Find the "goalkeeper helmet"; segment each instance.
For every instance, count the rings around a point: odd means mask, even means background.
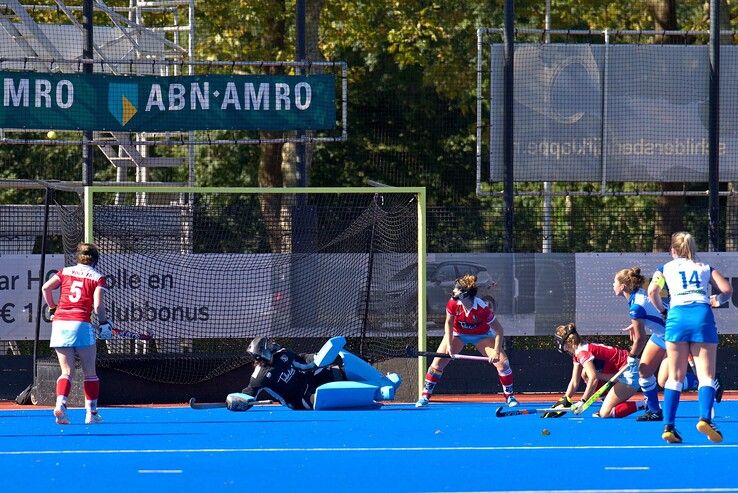
[[[477,277],[472,275],[467,275],[455,280],[454,286],[451,294],[452,298],[457,300],[462,299],[471,298],[472,300],[476,297],[477,291],[476,280],[477,282]]]
[[[280,349],[280,346],[269,339],[265,337],[257,337],[252,340],[247,349],[247,352],[253,356],[256,360],[260,360],[268,362],[272,362],[273,354]]]
[[[563,325],[558,326],[555,333],[555,337],[556,347],[559,352],[563,354],[566,353],[566,346],[568,339],[572,336],[576,336],[576,339],[578,339],[578,335],[574,322],[569,324]]]

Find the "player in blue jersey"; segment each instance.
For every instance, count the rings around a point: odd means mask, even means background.
[[[645,281],[638,266],[619,270],[614,276],[613,285],[614,294],[627,300],[631,322],[628,328],[630,332],[632,343],[628,359],[629,368],[623,375],[623,386],[616,385],[607,395],[600,411],[600,417],[622,417],[636,411],[636,403],[627,400],[639,390],[643,390],[649,410],[638,420],[659,420],[661,413],[658,402],[656,374],[665,352],[663,343],[664,323],[659,311],[649,302],[646,290],[642,287]],[[646,340],[647,332],[652,335]]]
[[[711,307],[718,307],[731,298],[732,290],[730,282],[714,268],[696,260],[696,243],[692,235],[686,232],[672,234],[671,249],[672,260],[657,269],[648,288],[649,299],[666,319],[665,331],[668,371],[668,378],[665,384],[663,410],[665,425],[662,438],[669,443],[681,443],[682,439],[674,426],[675,418],[688,365],[688,356],[691,352],[694,359],[699,380],[698,397],[700,413],[697,429],[713,442],[722,442],[723,436],[711,421],[712,409],[716,394],[716,352],[718,340],[717,328]],[[663,303],[660,292],[665,285],[670,292],[670,306],[667,310]],[[718,288],[719,294],[709,295],[711,281]]]

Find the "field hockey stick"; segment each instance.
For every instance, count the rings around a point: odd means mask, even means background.
[[[536,415],[540,414],[542,415],[551,412],[565,412],[569,408],[556,408],[534,409],[524,409],[504,410],[504,406],[501,406],[496,409],[495,416],[499,418],[506,417],[522,415]]]
[[[228,407],[226,402],[205,402],[201,403],[196,401],[194,397],[189,400],[189,404],[191,409],[200,410],[207,409],[224,408]],[[259,401],[253,401],[247,406],[250,407],[256,405],[272,404],[272,400],[261,400]]]
[[[413,358],[422,356],[464,360],[478,361],[489,362],[488,358],[484,356],[480,356],[459,354],[450,355],[445,353],[441,353],[424,351],[418,351],[410,346],[406,346],[405,351],[405,356]]]
[[[630,367],[626,364],[586,401],[579,407],[573,410],[575,415],[579,415],[587,409],[603,395],[607,393],[617,382],[618,378]]]
[[[144,341],[149,340],[153,337],[149,333],[145,332],[141,333],[137,333],[132,331],[121,329],[113,328],[112,331],[114,337],[129,339],[141,340]]]

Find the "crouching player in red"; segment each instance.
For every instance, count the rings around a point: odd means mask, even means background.
[[[52,276],[42,287],[43,296],[53,317],[50,344],[56,351],[61,369],[61,374],[57,381],[56,390],[57,397],[54,412],[57,424],[70,424],[66,406],[74,374],[75,355],[79,357],[84,375],[83,389],[85,394],[86,424],[95,424],[103,421],[97,410],[97,401],[99,394],[99,380],[96,374],[96,340],[94,328],[90,321],[91,312],[95,312],[99,322],[98,330],[100,339],[110,339],[112,335],[112,326],[107,320],[103,299],[106,288],[105,277],[95,269],[99,259],[99,251],[93,243],[79,243],[76,254],[77,265],[64,268]],[[61,286],[59,301],[55,302],[52,292]]]
[[[583,405],[596,391],[600,386],[614,375],[624,366],[630,363],[628,350],[584,341],[577,332],[574,322],[556,327],[555,336],[557,350],[573,357],[572,374],[564,396],[553,406],[570,408],[575,410]],[[596,415],[603,418],[614,417],[624,417],[646,407],[643,401],[636,402],[628,401],[639,389],[638,374],[638,362],[619,377],[618,381],[606,395],[602,406]],[[573,402],[572,398],[577,391],[580,380],[584,380],[586,387],[579,401]],[[543,417],[561,417],[564,413],[549,412]]]
[[[474,344],[477,350],[488,358],[490,363],[496,368],[501,386],[508,406],[513,407],[518,404],[513,391],[513,373],[508,359],[503,349],[504,330],[491,308],[486,302],[477,297],[477,278],[473,275],[466,275],[457,279],[446,308],[446,316],[444,337],[437,349],[437,353],[445,353],[451,356],[460,352],[466,344]],[[434,358],[428,369],[421,397],[416,403],[416,407],[427,406],[435,388],[442,376],[445,368],[451,360],[447,358]]]
[[[317,354],[307,353],[297,354],[265,337],[256,337],[250,344],[247,351],[254,359],[254,370],[247,387],[239,393],[228,394],[226,401],[227,408],[232,411],[246,411],[260,398],[274,400],[294,410],[320,410],[380,407],[381,401],[393,400],[402,380],[397,373],[382,374],[367,362],[343,349],[346,342],[344,337],[332,337]]]

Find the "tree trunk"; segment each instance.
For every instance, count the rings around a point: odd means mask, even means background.
[[[260,148],[260,155],[258,175],[259,187],[264,188],[283,187],[284,179],[282,171],[282,144],[268,143],[261,143]],[[275,253],[284,252],[282,222],[280,218],[282,205],[282,195],[260,195],[260,205],[264,222],[265,222],[271,251]],[[285,47],[287,31],[284,16],[275,16],[271,21],[271,26],[266,30],[261,44],[273,53],[283,52]],[[283,136],[282,132],[262,131],[259,134],[261,139],[275,139]],[[283,73],[280,67],[270,67],[267,73],[274,75]]]
[[[670,248],[671,234],[684,229],[683,217],[685,200],[684,196],[671,196],[663,195],[658,198],[655,214],[653,248],[653,252],[662,252]],[[655,30],[679,30],[676,14],[676,0],[646,0],[646,3],[655,23]],[[683,190],[683,183],[661,183],[662,192],[670,192]],[[664,36],[655,41],[662,43],[675,42],[677,40]]]

